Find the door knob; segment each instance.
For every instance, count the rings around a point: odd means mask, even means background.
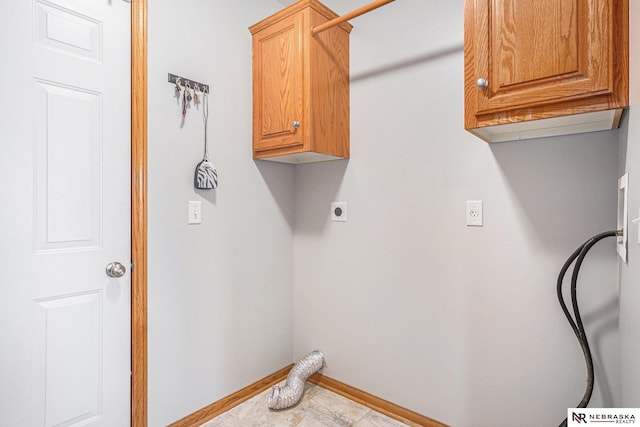
[[[483,78],[479,78],[476,83],[476,85],[479,89],[484,90],[488,88],[488,84],[489,85],[487,80]]]
[[[292,123],[292,127],[296,129],[300,127],[300,122],[298,121],[293,121]]]
[[[106,273],[108,277],[117,278],[121,277],[125,274],[126,270],[126,269],[124,265],[118,262],[112,262],[107,265],[106,269]]]

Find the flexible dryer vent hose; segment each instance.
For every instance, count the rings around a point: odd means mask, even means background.
[[[324,357],[322,353],[318,351],[314,351],[296,363],[289,373],[284,386],[274,386],[268,402],[269,409],[283,409],[288,408],[296,404],[302,396],[306,379],[311,375],[324,367]]]

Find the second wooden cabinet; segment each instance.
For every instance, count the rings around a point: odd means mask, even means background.
[[[623,108],[628,105],[628,0],[465,0],[465,128],[489,142],[616,128]]]
[[[350,24],[344,23],[318,34],[312,34],[312,28],[338,16],[316,0],[300,0],[276,14],[257,23],[249,28],[252,35],[253,51],[253,158],[292,163],[301,163],[345,158],[349,158],[349,34],[352,28]]]

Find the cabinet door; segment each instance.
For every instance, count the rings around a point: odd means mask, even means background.
[[[253,109],[254,157],[261,151],[292,147],[303,144],[302,129],[295,126],[293,122],[302,122],[302,71],[303,73],[301,33],[303,14],[296,14],[285,18],[255,34],[253,38],[253,87],[254,105]]]
[[[474,3],[474,13],[472,26],[474,42],[475,79],[484,78],[489,84],[485,90],[474,88],[472,96],[476,96],[477,115],[493,114],[512,109],[546,105],[594,96],[611,94],[614,87],[614,45],[615,35],[614,4],[618,0],[466,0]]]

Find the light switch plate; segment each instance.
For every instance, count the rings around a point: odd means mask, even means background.
[[[201,201],[189,201],[188,208],[188,224],[198,224],[202,223],[201,210]]]

